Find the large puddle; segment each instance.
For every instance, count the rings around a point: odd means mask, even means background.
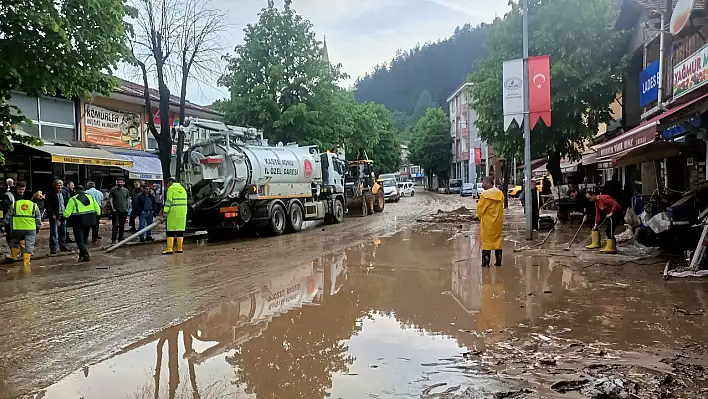
[[[674,339],[705,336],[706,316],[668,320],[655,306],[699,306],[707,297],[704,284],[674,285],[657,282],[657,286],[593,283],[551,257],[518,255],[506,250],[503,267],[480,268],[479,241],[474,232],[454,233],[430,230],[408,230],[305,263],[277,276],[263,276],[262,290],[241,293],[201,315],[131,345],[110,358],[77,371],[38,394],[45,398],[218,398],[222,397],[291,398],[405,398],[436,397],[447,390],[449,395],[466,391],[467,397],[493,397],[494,393],[524,388],[530,377],[518,378],[506,367],[501,374],[493,362],[470,361],[470,357],[525,337],[538,336],[540,341],[556,337],[631,351],[671,344]]]

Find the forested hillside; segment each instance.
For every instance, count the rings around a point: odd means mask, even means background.
[[[373,72],[355,81],[356,100],[360,102],[372,101],[383,104],[392,112],[399,123],[403,125],[403,114],[415,121],[414,111],[418,112],[418,117],[422,116],[428,106],[444,105],[451,92],[465,81],[467,76],[472,70],[473,64],[484,59],[488,53],[485,44],[489,25],[484,23],[474,28],[468,24],[462,27],[457,27],[451,37],[435,43],[430,43],[405,51],[399,50],[390,64],[384,63],[375,67]]]

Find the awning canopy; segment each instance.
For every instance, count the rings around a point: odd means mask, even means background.
[[[660,124],[673,115],[691,105],[708,97],[708,93],[685,103],[677,106],[651,119],[644,122],[635,128],[618,136],[607,142],[594,147],[598,155],[598,160],[606,160],[611,158],[615,158],[624,153],[652,143],[655,140]]]
[[[591,152],[583,152],[581,161],[582,165],[590,165],[595,164],[598,162],[597,157],[597,152],[593,151],[589,151]]]
[[[671,142],[656,141],[648,144],[644,146],[633,149],[627,152],[613,160],[614,167],[619,167],[668,158],[674,157],[691,151],[692,149],[690,145]]]
[[[126,160],[130,160],[133,164],[132,167],[121,167],[129,172],[129,179],[135,179],[146,180],[161,181],[163,180],[163,176],[161,163],[158,157],[153,155],[135,155],[117,154]]]
[[[561,173],[569,173],[576,172],[579,164],[581,164],[581,161],[571,161],[567,159],[562,159],[560,163]],[[548,173],[547,168],[547,163],[544,163],[543,165],[533,170],[533,175],[544,175]]]
[[[91,148],[72,147],[46,145],[42,146],[28,146],[37,150],[50,154],[53,162],[57,163],[78,164],[101,166],[108,166],[129,167],[133,167],[133,161],[107,151],[101,149]]]

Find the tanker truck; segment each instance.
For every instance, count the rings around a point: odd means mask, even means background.
[[[183,126],[186,147],[183,151],[181,181],[188,193],[189,208],[187,224],[188,230],[207,230],[211,235],[218,234],[220,230],[252,227],[261,234],[280,235],[286,232],[299,232],[304,221],[324,219],[327,223],[340,223],[343,219],[347,203],[344,189],[347,164],[337,153],[320,153],[315,146],[281,145],[269,145],[260,137],[250,141],[242,132],[214,122],[204,123],[188,118]],[[176,167],[174,158],[171,166],[174,174]]]

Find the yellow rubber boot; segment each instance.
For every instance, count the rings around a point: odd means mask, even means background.
[[[20,248],[11,248],[11,253],[8,255],[7,255],[6,259],[11,261],[14,262],[18,260],[20,256]]]
[[[168,237],[167,240],[167,248],[161,253],[164,255],[170,255],[174,253],[174,248],[175,238],[173,237]]]
[[[23,264],[26,268],[30,266],[32,253],[23,253]]]
[[[588,249],[595,249],[600,248],[600,232],[598,231],[592,231],[591,233],[592,243],[589,245],[585,247]]]
[[[607,239],[605,248],[604,248],[599,252],[610,254],[617,254],[616,241],[615,239]]]
[[[183,242],[184,238],[182,237],[177,237],[176,240],[176,245],[175,252],[178,253],[183,253]]]

